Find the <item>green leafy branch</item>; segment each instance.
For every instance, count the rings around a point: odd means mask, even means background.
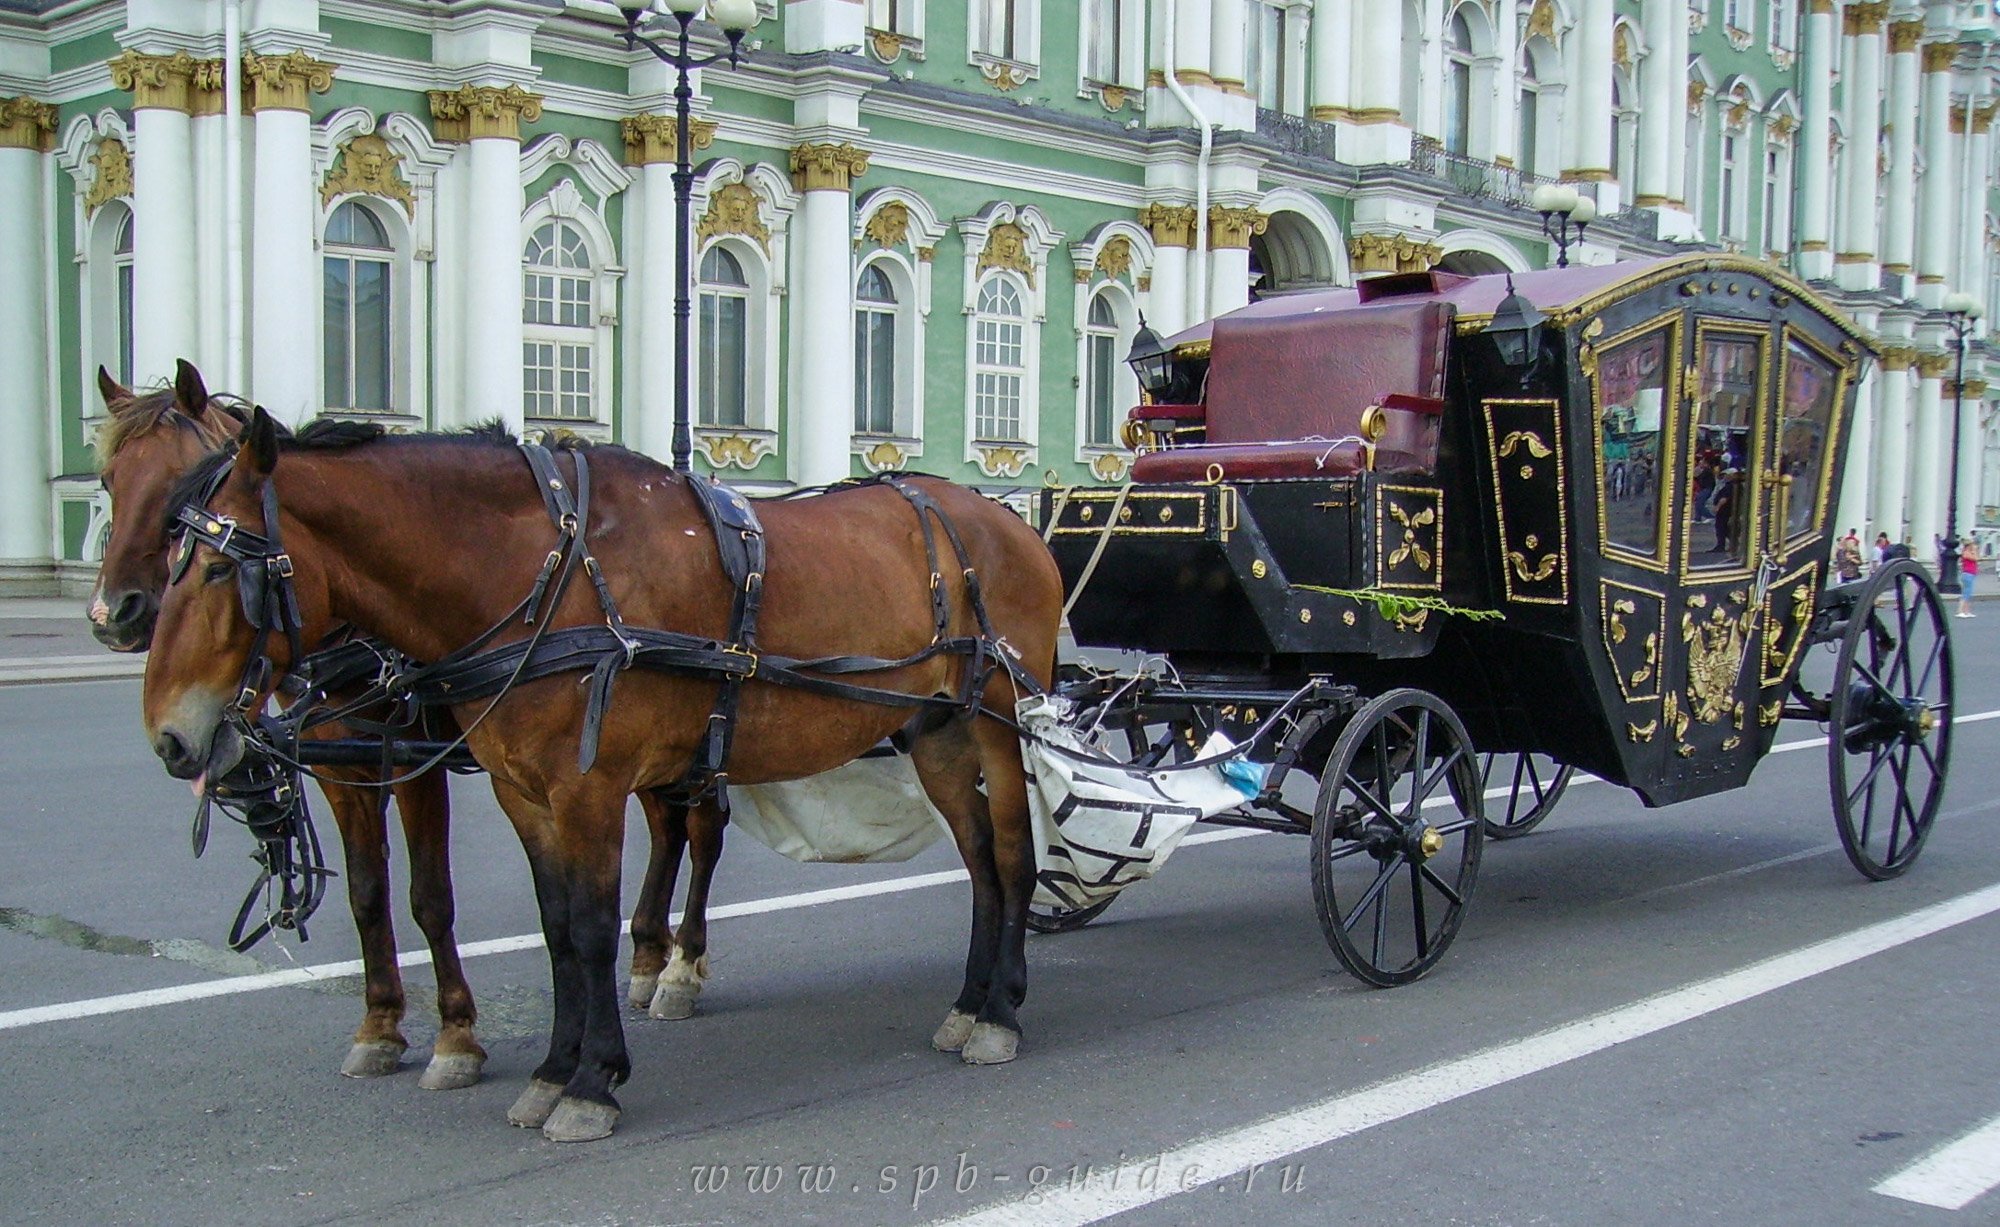
[[[1341,589],[1311,584],[1296,584],[1295,588],[1345,598],[1374,605],[1384,619],[1406,618],[1422,612],[1434,611],[1478,621],[1502,619],[1502,611],[1464,608],[1452,605],[1440,597],[1416,594],[1395,593],[1376,588],[1359,590]]]

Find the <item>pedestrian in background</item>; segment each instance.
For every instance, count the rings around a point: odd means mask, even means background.
[[[1972,603],[1981,557],[1980,549],[1976,541],[1969,539],[1963,543],[1960,555],[1961,582],[1958,618],[1973,618]]]

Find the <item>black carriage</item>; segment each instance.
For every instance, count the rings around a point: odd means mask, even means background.
[[[1078,674],[1066,690],[1097,721],[1123,723],[1140,762],[1187,759],[1206,732],[1222,727],[1270,769],[1260,793],[1227,820],[1311,835],[1317,905],[1330,942],[1348,968],[1371,983],[1401,983],[1429,970],[1452,938],[1476,876],[1484,833],[1515,834],[1538,821],[1573,767],[1633,789],[1650,806],[1741,787],[1788,718],[1829,726],[1833,808],[1848,857],[1870,878],[1894,877],[1915,860],[1935,816],[1949,759],[1952,672],[1947,622],[1928,577],[1905,561],[1856,583],[1827,587],[1847,423],[1870,350],[1867,339],[1805,287],[1763,264],[1725,256],[1694,257],[1470,278],[1437,272],[1376,278],[1356,287],[1269,298],[1133,355],[1148,394],[1127,428],[1138,454],[1125,485],[1046,490],[1041,521],[1071,591],[1070,624],[1078,644],[1153,653],[1164,665],[1141,679]],[[1822,692],[1800,682],[1801,656],[1814,644],[1835,645],[1834,680]],[[1284,799],[1284,778],[1298,770],[1320,779],[1313,809]],[[1081,924],[1101,905],[1040,915],[1044,928]],[[1504,817],[1486,819],[1481,794],[1505,800]]]

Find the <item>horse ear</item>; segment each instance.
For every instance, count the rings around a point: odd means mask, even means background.
[[[190,417],[199,417],[207,408],[209,396],[203,380],[197,369],[185,359],[178,359],[175,383],[175,390],[178,407]]]
[[[100,393],[108,409],[114,403],[130,399],[132,395],[131,391],[114,379],[106,367],[100,364],[97,375]]]
[[[261,405],[255,407],[252,417],[244,429],[241,438],[243,451],[249,456],[256,472],[261,476],[267,476],[274,470],[278,457],[278,425]]]

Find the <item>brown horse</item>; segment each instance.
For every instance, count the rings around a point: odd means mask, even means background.
[[[191,500],[219,480],[204,506],[213,515],[283,539],[306,635],[344,621],[420,660],[438,660],[500,622],[500,642],[528,637],[515,604],[532,586],[556,535],[520,452],[486,437],[407,436],[284,450],[261,411],[246,430],[237,457],[218,456],[181,486]],[[554,976],[555,1014],[548,1054],[508,1116],[556,1141],[608,1136],[619,1112],[610,1091],[630,1072],[614,978],[624,796],[684,779],[708,724],[718,683],[704,678],[633,669],[617,686],[590,771],[578,769],[587,691],[576,672],[524,682],[500,698],[452,708],[530,859]],[[963,540],[965,568],[927,561],[924,520],[899,491],[878,483],[763,508],[768,555],[759,647],[798,659],[855,653],[918,662],[868,676],[870,684],[910,696],[966,698],[976,657],[922,651],[940,635],[931,615],[936,591],[954,640],[980,634],[969,581],[987,576],[985,609],[999,645],[1038,686],[1051,679],[1061,599],[1060,577],[1038,534],[1001,505],[939,479],[913,481]],[[1009,725],[970,713],[860,701],[750,680],[741,694],[729,780],[747,784],[801,778],[847,763],[896,731],[906,732],[922,787],[950,825],[973,884],[973,917],[964,985],[933,1042],[975,1064],[1011,1060],[1019,1039],[1016,1009],[1026,995],[1024,936],[1035,866],[1018,741]],[[588,452],[595,493],[588,540],[628,625],[726,637],[733,597],[686,477],[619,448]],[[145,730],[172,775],[193,779],[216,758],[216,739],[259,639],[243,610],[231,557],[203,543],[165,597],[145,684]],[[574,584],[547,623],[559,629],[601,621],[590,585]],[[986,678],[984,708],[1011,714],[1018,683],[1003,669]],[[265,524],[267,482],[279,522]]]
[[[150,642],[167,572],[165,522],[168,493],[187,471],[213,450],[235,438],[249,417],[249,407],[231,397],[210,395],[197,369],[182,360],[173,387],[137,395],[99,368],[99,386],[109,417],[97,434],[102,480],[115,513],[88,609],[94,635],[116,652],[145,651]],[[651,794],[641,795],[652,839],[651,859],[633,921],[632,999],[661,1018],[690,1016],[706,965],[705,902],[721,843],[720,823],[689,825],[682,810]],[[382,1076],[397,1069],[407,1044],[399,1027],[406,1008],[388,902],[388,843],[373,773],[366,769],[327,767],[317,772],[344,845],[348,893],[363,956],[365,1013],[341,1070],[350,1077]],[[393,788],[410,855],[412,911],[432,952],[440,1015],[440,1036],[420,1084],[426,1089],[451,1089],[476,1083],[485,1054],[472,1034],[477,1012],[457,954],[449,857],[449,799],[444,772],[429,772]],[[666,920],[684,847],[695,853],[687,912],[677,941],[667,933]],[[356,735],[337,722],[311,731],[310,737],[337,738]],[[671,953],[673,971],[660,984]]]

